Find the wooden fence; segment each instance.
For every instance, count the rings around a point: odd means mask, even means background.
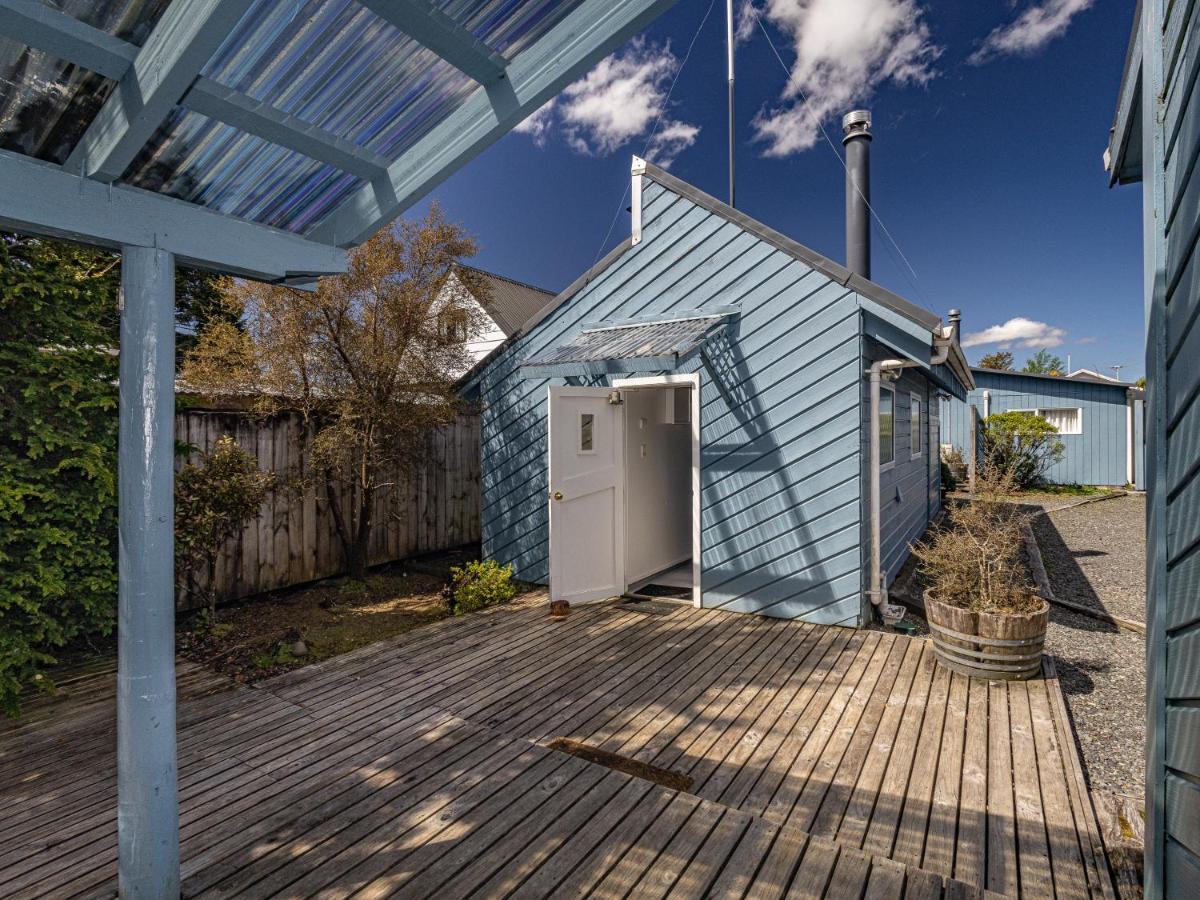
[[[323,488],[296,489],[297,478],[309,474],[304,425],[298,416],[284,415],[262,418],[239,411],[186,409],[176,415],[176,441],[204,452],[225,434],[258,459],[259,468],[279,475],[258,515],[223,550],[216,566],[217,595],[221,603],[345,572],[345,559]],[[377,564],[476,542],[480,539],[479,453],[481,425],[477,414],[463,414],[452,424],[430,434],[425,465],[413,473],[398,475],[393,486],[379,490],[376,497],[370,561]],[[186,595],[176,598],[180,610],[197,605]]]

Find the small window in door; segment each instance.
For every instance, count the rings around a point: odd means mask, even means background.
[[[594,414],[588,413],[582,413],[580,419],[580,435],[579,446],[580,452],[594,452]]]

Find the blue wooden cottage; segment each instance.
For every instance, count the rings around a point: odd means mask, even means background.
[[[1057,427],[1064,447],[1064,457],[1047,471],[1046,480],[1059,484],[1116,485],[1132,484],[1139,489],[1144,489],[1144,392],[1136,386],[1085,374],[1061,377],[977,368],[971,369],[976,385],[964,401],[956,398],[943,399],[940,415],[942,445],[966,452],[971,405],[983,419],[990,414],[1018,410],[1038,413]]]
[[[634,159],[631,235],[466,376],[465,389],[482,407],[482,537],[484,555],[514,566],[518,578],[550,585],[552,598],[576,602],[613,596],[649,583],[683,586],[695,605],[856,627],[866,621],[940,504],[937,409],[942,396],[964,398],[974,384],[958,342],[957,328],[640,159]]]
[[[1138,4],[1105,160],[1111,184],[1142,181],[1147,394],[1147,678],[1145,846],[1145,897],[1194,898],[1200,895],[1200,514],[1200,207],[1200,6],[1194,3],[1142,0]]]

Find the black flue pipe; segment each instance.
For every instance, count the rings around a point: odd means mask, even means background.
[[[846,217],[846,266],[852,272],[869,279],[871,275],[870,216],[870,167],[871,119],[869,110],[854,110],[843,117],[843,142],[845,149],[846,187],[845,195]]]

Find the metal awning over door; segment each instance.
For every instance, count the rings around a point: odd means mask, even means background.
[[[723,307],[711,310],[694,310],[669,318],[662,317],[585,325],[580,333],[566,343],[521,363],[522,373],[528,377],[565,377],[627,373],[673,371],[701,351],[706,342],[724,330],[736,315],[736,308]]]

